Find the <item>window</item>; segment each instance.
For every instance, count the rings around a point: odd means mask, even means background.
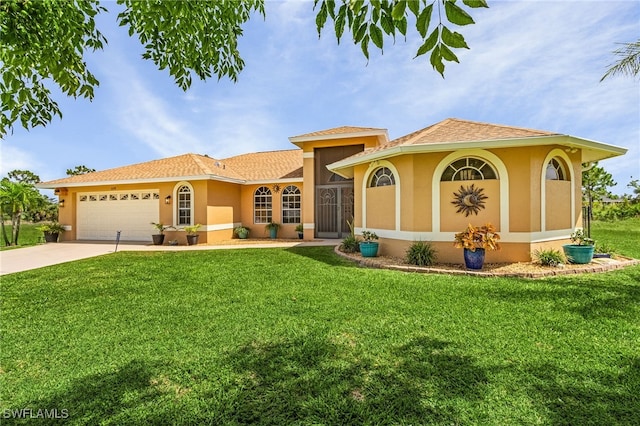
[[[552,158],[547,165],[546,170],[546,180],[567,180],[566,177],[567,176],[564,170],[564,167],[562,162],[556,158]]]
[[[301,224],[301,192],[298,187],[291,185],[285,188],[282,193],[282,219],[284,224],[290,223]]]
[[[482,180],[497,179],[497,174],[491,165],[485,161],[479,158],[467,157],[455,161],[448,166],[444,171],[440,181]]]
[[[374,172],[370,181],[369,187],[379,187],[384,186],[395,185],[395,180],[394,176],[392,172],[389,168],[385,167],[381,167]]]
[[[192,191],[190,187],[186,185],[183,185],[178,188],[177,195],[177,217],[178,215],[177,225],[185,225],[187,226],[192,225]]]
[[[254,223],[268,223],[272,221],[272,194],[270,189],[266,187],[262,186],[257,189],[254,194]]]

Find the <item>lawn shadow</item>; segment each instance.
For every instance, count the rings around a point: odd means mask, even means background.
[[[153,377],[158,368],[142,361],[134,360],[112,372],[96,374],[73,380],[61,391],[50,397],[29,402],[24,406],[32,410],[34,416],[38,410],[57,410],[58,418],[38,418],[38,424],[70,423],[75,424],[101,424],[105,423],[116,424],[128,423],[135,419],[135,412],[141,410],[154,415],[144,418],[144,424],[165,424],[170,417],[161,413],[156,407],[162,407],[162,399],[176,391],[175,387],[165,377]],[[34,419],[15,420],[14,424],[33,424]],[[59,418],[66,412],[65,418]],[[25,407],[11,407],[20,409]]]
[[[539,365],[528,370],[537,379],[532,381],[530,394],[540,412],[545,412],[551,424],[578,425],[640,425],[640,358],[617,360],[617,374],[599,371],[579,372],[569,372],[550,364]]]
[[[484,397],[487,379],[485,371],[476,365],[472,358],[454,354],[450,343],[421,336],[393,350],[383,358],[374,357],[344,336],[333,339],[317,335],[307,335],[279,342],[251,342],[229,356],[227,363],[233,366],[239,379],[224,392],[233,399],[224,404],[228,411],[222,415],[233,423],[278,424],[429,424],[434,423],[457,424],[464,423],[468,407]]]
[[[603,274],[593,274],[586,276],[563,276],[538,282],[521,280],[523,286],[495,287],[487,291],[487,297],[493,297],[506,300],[513,303],[540,302],[546,302],[553,303],[556,309],[565,309],[570,312],[576,313],[585,319],[612,318],[627,318],[634,313],[640,303],[640,268],[633,268],[623,271],[619,271]]]
[[[287,252],[314,260],[315,261],[324,263],[329,266],[334,266],[352,268],[357,268],[358,266],[353,262],[336,255],[332,246],[319,246],[313,247],[292,247],[285,249]]]

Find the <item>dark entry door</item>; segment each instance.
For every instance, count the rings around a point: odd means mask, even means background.
[[[318,238],[343,238],[350,234],[350,230],[347,221],[352,221],[354,208],[353,185],[351,181],[349,184],[333,185],[316,185],[316,233]]]

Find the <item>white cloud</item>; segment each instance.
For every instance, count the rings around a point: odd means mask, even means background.
[[[0,176],[4,177],[9,172],[15,170],[23,170],[36,171],[41,165],[40,161],[31,153],[17,147],[9,145],[3,141],[2,144],[2,154],[0,157]]]

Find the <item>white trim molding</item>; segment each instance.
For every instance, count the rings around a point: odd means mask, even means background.
[[[560,149],[553,149],[548,153],[543,162],[540,180],[541,178],[540,192],[541,190],[540,209],[540,228],[542,233],[546,232],[546,168],[550,160],[555,157],[560,157],[565,162],[571,185],[570,208],[571,219],[570,223],[575,223],[576,199],[575,201],[576,186],[576,179],[570,158],[566,153],[566,152]]]
[[[315,223],[303,223],[303,229],[307,229],[314,230],[315,228]]]
[[[172,222],[173,226],[177,228],[181,226],[188,226],[194,224],[195,204],[195,192],[193,187],[191,183],[187,181],[180,181],[174,186],[172,195],[173,199],[172,212],[173,218]],[[184,224],[180,225],[178,223],[178,212],[179,204],[178,189],[183,186],[187,186],[190,190],[191,195],[190,200],[190,223],[187,225]]]
[[[395,230],[400,232],[401,226],[401,189],[400,176],[394,164],[387,160],[379,160],[370,163],[368,168],[363,177],[362,188],[362,206],[361,210],[362,216],[362,224],[363,228],[366,228],[367,209],[367,201],[366,190],[367,190],[371,174],[379,168],[386,167],[390,169],[394,175],[395,187]]]
[[[385,229],[372,229],[370,228],[365,230],[374,232],[381,238],[391,239],[411,242],[412,241],[449,242],[453,244],[456,232],[429,232],[397,231]],[[573,229],[566,229],[564,230],[557,230],[545,232],[534,232],[530,233],[526,232],[499,232],[501,238],[499,243],[536,243],[566,239],[568,239]],[[359,227],[354,230],[356,234],[361,234],[365,228]]]
[[[313,151],[306,151],[308,152],[303,152],[303,159],[310,158],[312,159],[315,158],[315,152]]]
[[[447,166],[458,159],[469,157],[477,157],[487,161],[497,170],[500,192],[500,233],[508,232],[510,226],[509,207],[510,203],[509,194],[509,180],[507,170],[504,164],[500,158],[491,152],[481,149],[468,149],[454,152],[444,157],[436,167],[433,174],[432,181],[432,227],[433,233],[440,233],[440,224],[441,220],[440,213],[441,196],[440,189],[440,180],[443,173]]]

